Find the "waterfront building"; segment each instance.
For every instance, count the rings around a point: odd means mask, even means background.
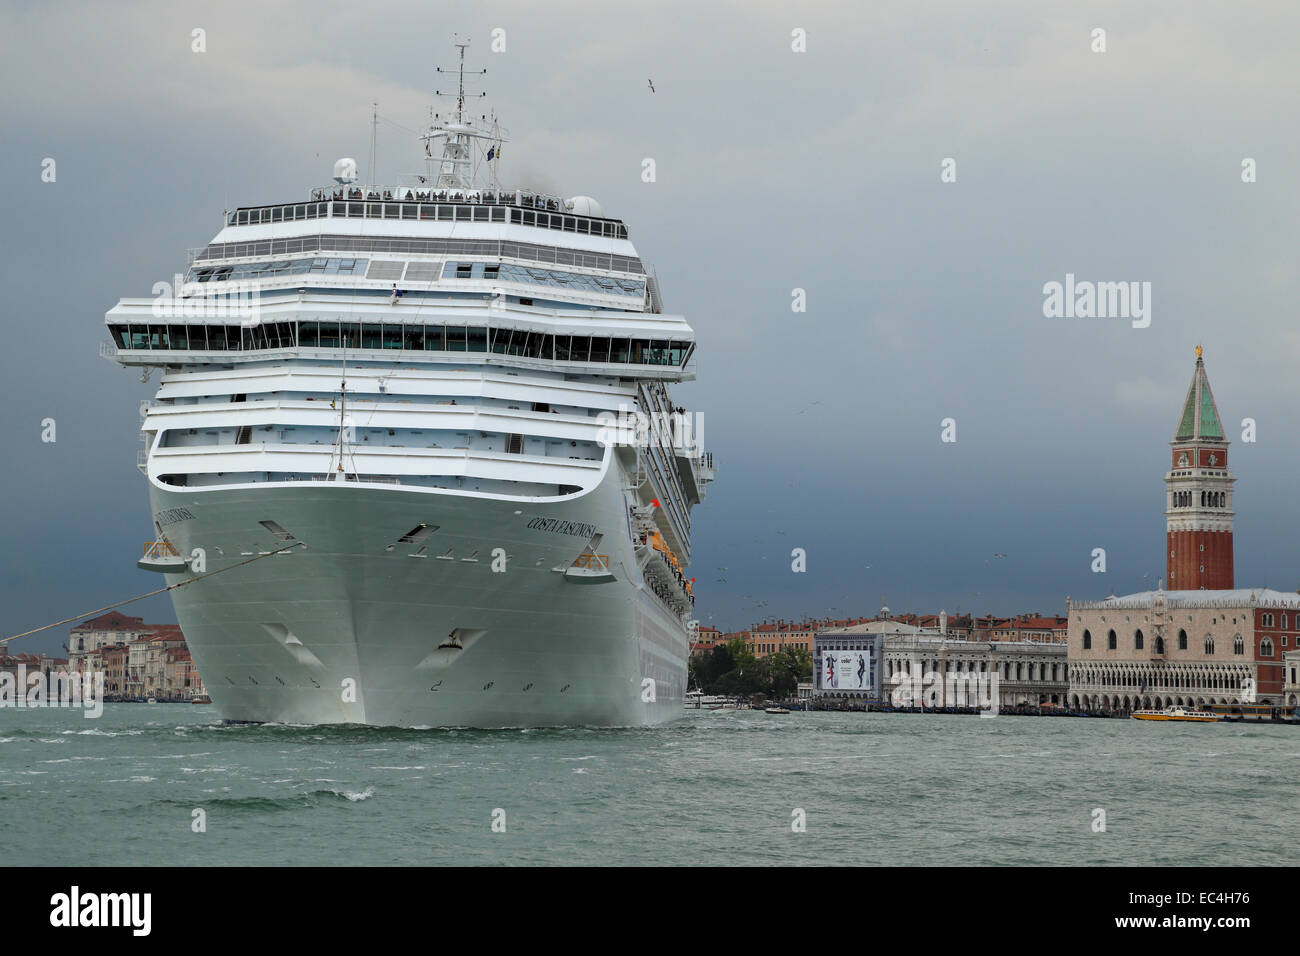
[[[1294,708],[1300,704],[1300,680],[1297,679],[1300,674],[1300,648],[1283,653],[1283,703],[1290,708]]]
[[[966,686],[970,674],[988,681],[989,689],[996,674],[998,707],[1038,706],[1043,704],[1064,705],[1069,679],[1067,644],[1048,641],[973,641],[896,620],[880,620],[817,633],[814,667],[818,667],[823,649],[830,650],[846,639],[879,636],[881,640],[881,687],[885,695],[903,678],[929,679],[941,701],[957,693],[958,684]]]
[[[1198,346],[1193,376],[1171,444],[1171,467],[1166,476],[1166,567],[1169,587],[1095,601],[1067,602],[1070,669],[1069,705],[1085,710],[1111,713],[1176,705],[1199,707],[1245,703],[1279,704],[1283,694],[1283,655],[1300,645],[1300,595],[1264,588],[1235,588],[1233,565],[1233,476],[1228,470],[1227,443]]]
[[[129,616],[113,611],[76,625],[70,631],[67,648],[69,655],[69,668],[75,671],[94,670],[83,663],[86,657],[109,645],[128,644],[151,631],[153,627],[145,624],[142,618]]]
[[[1156,590],[1098,601],[1070,603],[1071,706],[1091,711],[1118,712],[1178,705],[1202,707],[1214,704],[1281,703],[1283,688],[1283,655],[1300,644],[1300,594],[1262,589],[1172,591]]]

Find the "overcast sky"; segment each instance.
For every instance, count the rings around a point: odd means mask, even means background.
[[[694,518],[698,617],[730,629],[771,617],[874,612],[884,595],[894,611],[1063,612],[1065,596],[1093,598],[1145,588],[1163,576],[1163,472],[1198,341],[1229,433],[1237,482],[1237,584],[1300,588],[1297,405],[1296,251],[1300,8],[1291,3],[1125,2],[782,2],[552,3],[523,3],[11,3],[0,6],[4,318],[3,381],[3,631],[10,634],[158,587],[162,579],[133,567],[150,527],[146,482],[135,466],[139,405],[157,386],[97,356],[105,312],[121,297],[146,295],[219,230],[223,208],[304,198],[345,154],[367,164],[371,102],[379,102],[378,178],[416,172],[420,147],[405,130],[423,124],[455,31],[471,36],[471,57],[511,137],[501,174],[506,182],[598,198],[658,272],[668,310],[683,312],[697,331],[699,381],[676,388],[678,401],[701,412],[720,475]],[[1079,280],[1151,282],[1150,327],[1121,318],[1044,318],[1043,286],[1073,273]],[[125,609],[161,622],[175,620],[165,597]],[[67,628],[15,648],[56,649]],[[1240,442],[1242,418],[1258,421],[1258,442]],[[1089,571],[1095,547],[1107,549],[1107,573]],[[792,573],[790,551],[807,550],[807,573]],[[957,442],[941,443],[941,420],[956,419]],[[44,418],[56,419],[57,442],[41,443]],[[657,182],[641,182],[643,158],[656,160]],[[506,52],[490,52],[492,29],[505,30]],[[807,312],[791,311],[793,289],[806,289]],[[956,160],[956,182],[940,181],[945,158]],[[56,182],[41,181],[44,158],[56,160]],[[791,50],[794,29],[806,30],[806,53]],[[193,30],[205,30],[206,52],[191,52]],[[1245,159],[1254,159],[1257,182],[1241,181]]]

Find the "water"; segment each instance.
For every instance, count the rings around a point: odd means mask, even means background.
[[[1056,718],[824,713],[694,712],[665,729],[477,731],[221,725],[212,706],[109,704],[98,721],[72,711],[0,711],[0,854],[11,863],[83,865],[264,864],[1107,864],[1152,865],[1291,864],[1300,826],[1289,812],[1300,778],[1300,726],[1209,725]],[[1106,833],[1093,833],[1093,808],[1106,810]],[[190,829],[196,807],[206,812],[206,833]],[[807,832],[791,831],[796,807],[806,813]],[[493,811],[505,812],[505,833],[492,832]]]

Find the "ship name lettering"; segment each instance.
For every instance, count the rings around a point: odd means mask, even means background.
[[[587,523],[540,517],[534,517],[527,524],[528,529],[539,530],[588,538],[592,537],[596,532],[595,526]]]

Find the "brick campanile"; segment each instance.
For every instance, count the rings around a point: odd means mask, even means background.
[[[1195,369],[1172,444],[1171,470],[1166,474],[1167,564],[1167,590],[1234,589],[1233,554],[1233,476],[1228,470],[1227,442],[1204,367],[1201,348],[1197,345]]]

